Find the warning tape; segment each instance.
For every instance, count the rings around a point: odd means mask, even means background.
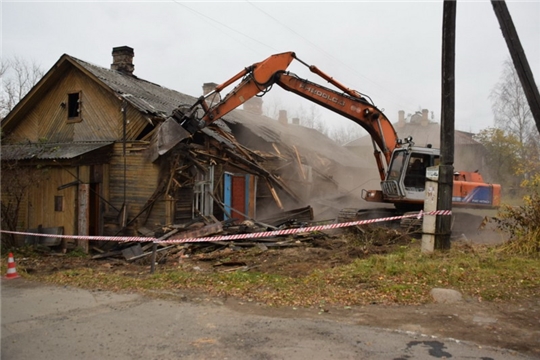
[[[206,242],[225,241],[268,237],[326,230],[390,221],[398,220],[406,218],[415,218],[419,219],[427,215],[431,216],[442,215],[452,215],[451,210],[439,210],[435,211],[427,212],[420,211],[419,213],[406,215],[356,221],[323,225],[268,231],[251,233],[194,238],[172,239],[161,240],[151,237],[103,236],[73,235],[63,235],[34,233],[20,232],[0,230],[0,233],[23,235],[41,237],[47,237],[62,238],[80,240],[103,241],[132,242],[176,243]]]

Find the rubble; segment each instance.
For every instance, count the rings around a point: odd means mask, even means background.
[[[189,242],[190,239],[209,237],[216,235],[254,234],[281,229],[288,229],[312,226],[321,222],[313,222],[313,209],[308,206],[269,216],[263,222],[252,219],[239,222],[235,219],[219,221],[214,216],[200,216],[184,224],[175,224],[161,228],[158,232],[153,232],[144,227],[138,230],[138,236],[157,238],[156,254],[158,254],[158,263],[173,255],[183,256],[196,255],[202,260],[212,258],[210,254],[225,249],[235,249],[255,247],[262,251],[272,248],[303,246],[311,241],[331,236],[323,232],[301,232],[292,235],[251,237],[232,241],[199,241]],[[153,253],[151,249],[154,242],[142,242],[117,242],[111,247],[110,241],[106,244],[109,251],[105,251],[100,248],[100,241],[90,248],[99,254],[92,255],[92,259],[116,258],[131,262],[147,259]]]

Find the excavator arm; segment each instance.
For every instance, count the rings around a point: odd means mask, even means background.
[[[374,106],[367,96],[348,88],[314,66],[308,64],[297,58],[294,51],[273,55],[263,61],[252,65],[244,69],[227,81],[219,85],[211,92],[201,97],[191,106],[177,108],[166,122],[169,126],[164,129],[176,129],[174,141],[178,142],[219,119],[255,96],[262,96],[276,84],[281,87],[345,117],[359,125],[368,132],[373,141],[374,153],[381,181],[381,190],[367,190],[362,196],[366,201],[392,203],[401,210],[416,210],[423,205],[425,197],[425,170],[421,172],[421,182],[412,181],[417,179],[410,164],[412,159],[419,160],[425,166],[436,166],[439,151],[430,147],[415,147],[410,137],[401,141],[391,123],[381,111]],[[492,208],[500,205],[500,185],[485,184],[480,177],[480,181],[454,181],[453,194],[453,206]],[[286,70],[293,60],[297,60],[339,90],[334,90],[299,77]],[[217,102],[209,101],[219,97],[222,90],[240,81],[233,89]],[[356,216],[357,209],[350,213]]]
[[[375,150],[375,156],[381,180],[385,180],[385,168],[382,157],[389,166],[393,150],[400,144],[394,128],[384,114],[362,96],[359,92],[346,87],[315,67],[307,64],[297,58],[294,52],[288,52],[273,55],[263,61],[249,66],[225,82],[217,86],[214,91],[200,98],[188,111],[176,112],[173,116],[191,133],[217,120],[244,103],[251,98],[267,91],[275,84],[324,107],[353,121],[364,128],[370,135],[378,148],[374,146]],[[294,58],[306,66],[314,73],[338,88],[341,92],[333,90],[323,86],[298,77],[286,71]],[[206,99],[213,97],[238,80],[242,81],[222,99],[214,105],[208,105]],[[203,115],[198,117],[196,109],[203,108]]]
[[[248,100],[260,93],[268,90],[275,82],[274,78],[276,74],[285,70],[293,60],[295,55],[291,52],[272,55],[263,61],[246,68],[225,82],[217,86],[214,91],[199,99],[196,105],[200,104],[205,111],[205,115],[200,119],[205,123],[200,125],[206,126],[210,124],[241,105]],[[243,79],[237,86],[220,101],[209,109],[205,100],[214,95],[240,79]]]
[[[295,75],[288,73],[281,73],[276,76],[276,83],[281,87],[303,97],[353,121],[364,128],[369,134],[380,150],[375,147],[375,157],[380,174],[381,180],[385,180],[385,168],[381,155],[381,151],[387,166],[389,165],[393,150],[398,146],[398,137],[393,126],[384,114],[362,97],[358,96],[353,96],[347,93],[341,93],[304,79],[299,78]]]

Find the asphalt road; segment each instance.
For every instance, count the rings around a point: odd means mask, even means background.
[[[84,290],[74,288],[49,286],[20,279],[1,280],[1,359],[17,360],[42,359],[66,360],[81,359],[261,359],[383,359],[387,360],[424,359],[489,359],[522,360],[528,358],[510,351],[483,347],[450,339],[441,339],[419,334],[398,332],[360,326],[351,321],[339,321],[324,319],[324,314],[317,318],[286,316],[265,316],[249,311],[237,311],[216,300],[188,301],[180,296],[177,300],[161,300],[138,295]]]

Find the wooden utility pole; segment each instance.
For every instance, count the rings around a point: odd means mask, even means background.
[[[441,127],[440,139],[441,147],[441,159],[439,168],[439,172],[437,206],[437,210],[452,210],[452,204],[453,177],[454,147],[455,111],[455,36],[456,14],[457,3],[453,0],[445,0],[443,7],[443,28],[442,51],[442,100]],[[450,249],[451,224],[451,216],[445,215],[438,215],[436,221],[435,249]]]
[[[538,130],[540,133],[540,96],[538,88],[535,83],[533,75],[525,54],[506,4],[505,0],[492,0],[491,2],[502,32],[507,44],[509,51],[522,86]]]

